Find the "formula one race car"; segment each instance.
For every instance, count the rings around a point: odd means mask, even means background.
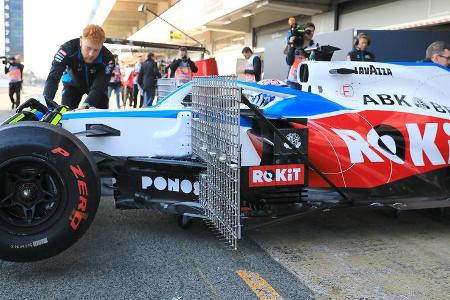
[[[114,200],[118,209],[153,208],[180,215],[180,224],[188,225],[190,218],[201,218],[210,223],[235,247],[241,235],[241,221],[247,218],[265,216],[282,216],[294,213],[345,206],[388,206],[399,210],[450,206],[450,74],[449,69],[426,63],[305,62],[299,66],[298,79],[303,91],[281,87],[278,81],[265,81],[266,85],[237,81],[232,77],[197,77],[191,82],[175,90],[154,107],[137,110],[89,110],[65,112],[63,107],[30,99],[0,129],[0,258],[15,261],[33,261],[53,256],[68,248],[87,230],[95,215],[100,196],[100,177],[113,177]]]

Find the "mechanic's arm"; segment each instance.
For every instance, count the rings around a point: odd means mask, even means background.
[[[91,87],[87,97],[83,103],[83,106],[88,108],[91,107],[97,107],[100,101],[104,96],[105,91],[109,82],[115,66],[114,59],[104,67],[104,69],[97,73],[97,75]]]
[[[181,61],[181,59],[175,59],[170,65],[171,72],[175,72],[179,65]]]
[[[46,99],[50,100],[54,100],[55,95],[58,88],[58,85],[63,73],[66,68],[67,62],[68,59],[66,55],[67,51],[61,47],[58,51],[54,57],[50,71],[46,81],[43,94]]]
[[[194,62],[189,58],[188,59],[188,63],[192,72],[194,73],[198,72],[198,69]]]
[[[293,64],[295,60],[295,52],[296,48],[294,46],[290,46],[288,52],[286,56],[286,62],[289,66],[293,65]]]

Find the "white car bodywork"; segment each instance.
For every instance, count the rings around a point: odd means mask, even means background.
[[[270,95],[272,100],[263,107],[266,114],[276,111],[275,116],[282,117],[297,117],[318,118],[330,115],[340,114],[344,111],[383,110],[425,114],[430,116],[448,118],[450,111],[450,88],[447,84],[450,74],[448,69],[427,63],[397,63],[341,62],[306,62],[299,66],[309,65],[309,79],[302,83],[303,91],[308,90],[317,95],[342,107],[340,111],[325,112],[311,111],[307,104],[303,106],[305,94],[304,92],[276,86],[267,86],[238,81],[238,85],[252,102],[251,95]],[[192,83],[188,83],[170,94],[158,104],[149,108],[124,110],[102,110],[94,109],[70,112],[63,115],[62,126],[69,131],[76,134],[85,131],[87,124],[104,124],[120,131],[120,136],[91,137],[81,134],[77,135],[91,151],[99,151],[114,156],[135,156],[148,157],[161,156],[184,157],[192,154],[190,125],[191,119],[190,107],[183,105],[183,99],[192,91]],[[242,145],[242,166],[259,165],[260,159],[247,134],[250,124],[241,123],[240,141]],[[297,109],[281,111],[274,109],[279,102],[287,99],[299,100]],[[331,74],[330,70],[340,68],[352,69],[356,72],[352,74]],[[441,99],[449,99],[443,103]],[[410,82],[417,82],[413,86]]]

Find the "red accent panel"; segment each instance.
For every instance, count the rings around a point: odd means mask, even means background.
[[[450,121],[447,119],[410,113],[406,113],[386,111],[365,111],[357,113],[348,113],[317,119],[308,120],[309,136],[309,159],[324,172],[331,181],[339,187],[366,188],[374,187],[449,166],[449,159]],[[378,149],[368,142],[368,134],[373,131],[374,127],[381,124],[391,126],[401,133],[404,140],[405,150],[405,158],[400,163],[392,160]],[[332,129],[343,130],[350,130],[357,133],[368,145],[369,149],[379,157],[378,161],[371,161],[368,156],[363,153],[363,162],[352,162],[349,148],[345,141]],[[410,135],[417,141],[423,139],[426,126],[437,126],[437,131],[435,136],[428,131],[428,137],[432,137],[429,142],[434,144],[433,148],[438,149],[437,159],[433,162],[421,147],[415,143],[411,142]],[[322,180],[315,171],[309,170],[309,187],[328,187],[327,183]],[[418,129],[415,134],[408,129],[406,123]],[[423,165],[419,162],[423,159]],[[411,151],[416,152],[414,156]]]
[[[248,136],[254,147],[260,159],[262,159],[263,149],[263,141],[262,137],[257,136],[252,133],[249,131],[247,131]]]

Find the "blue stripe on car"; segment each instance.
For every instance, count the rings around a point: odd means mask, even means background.
[[[316,94],[293,89],[287,87],[264,85],[254,84],[256,83],[239,82],[243,89],[247,86],[253,87],[259,89],[262,93],[265,89],[268,95],[274,92],[291,96],[281,101],[274,103],[263,110],[266,116],[275,118],[286,117],[305,117],[338,111],[351,110],[353,109],[341,105],[333,101]]]
[[[113,117],[128,118],[132,117],[137,118],[176,118],[178,113],[183,111],[190,112],[189,110],[147,110],[125,111],[110,111],[104,110],[106,111],[93,111],[91,112],[87,111],[76,113],[78,112],[68,113],[64,114],[62,120],[78,119],[87,118],[109,118]]]
[[[306,95],[298,96],[300,97],[289,98],[278,102],[263,110],[266,116],[277,117],[306,117],[321,114],[339,111],[352,110],[351,108],[348,108],[319,96],[312,94],[305,93]]]

